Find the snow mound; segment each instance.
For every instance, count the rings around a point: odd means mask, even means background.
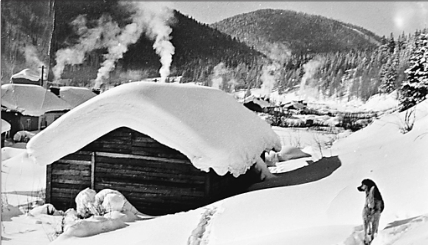
[[[6,121],[2,119],[1,120],[1,132],[2,134],[10,130],[11,128],[10,122],[9,124],[7,121]]]
[[[2,106],[8,109],[12,110],[16,110],[24,115],[35,116],[40,116],[47,112],[54,111],[63,111],[71,109],[71,106],[51,92],[38,85],[22,84],[5,84],[1,86],[1,102]]]
[[[79,220],[75,223],[67,227],[62,235],[58,239],[62,236],[65,237],[85,237],[97,235],[101,233],[107,232],[119,229],[128,226],[125,222],[120,219],[111,219],[100,216],[97,216],[82,220]]]
[[[95,205],[97,206],[101,206],[106,212],[110,212],[117,211],[125,213],[129,213],[137,215],[144,215],[137,210],[123,195],[123,194],[116,190],[108,189],[104,189],[100,191],[95,195]]]
[[[76,215],[84,218],[89,217],[93,215],[103,215],[112,216],[127,220],[137,218],[153,218],[140,212],[127,200],[123,194],[116,190],[108,189],[104,189],[96,193],[96,191],[89,188],[86,188],[78,193],[75,199],[76,205]],[[116,213],[122,213],[123,215],[119,215]],[[126,218],[122,217],[124,214]]]
[[[23,153],[25,153],[25,149],[14,148],[10,147],[5,147],[1,148],[1,159],[3,163],[5,161],[19,155]]]
[[[31,69],[25,69],[11,76],[11,81],[15,79],[16,79],[20,78],[25,79],[36,82],[40,80],[41,77],[38,71],[35,71]]]
[[[196,168],[207,171],[211,168],[220,176],[230,172],[235,176],[245,173],[247,169],[257,161],[262,151],[274,149],[278,151],[282,148],[279,138],[266,122],[240,104],[231,96],[217,89],[192,85],[176,84],[166,84],[139,82],[121,85],[99,95],[67,113],[33,138],[27,145],[27,150],[31,158],[36,162],[43,165],[50,164],[64,156],[74,152],[80,149],[101,136],[119,127],[128,127],[151,137],[163,144],[177,150],[186,155]]]
[[[78,87],[64,86],[65,87],[60,87],[60,98],[64,100],[74,108],[75,107],[79,105],[96,96],[97,95],[90,90],[90,89],[82,87]]]
[[[95,202],[95,198],[96,192],[89,188],[87,188],[79,192],[75,199],[77,213],[82,217],[88,217],[93,214],[98,214],[99,212],[96,208],[94,204]]]
[[[300,148],[290,146],[288,147],[282,147],[281,151],[277,153],[278,159],[280,161],[284,161],[301,158],[307,157],[311,157],[311,155],[302,151]]]

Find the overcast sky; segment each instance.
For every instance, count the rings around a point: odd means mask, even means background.
[[[314,2],[304,1],[299,2],[295,1],[278,1],[274,2],[262,1],[231,1],[233,2],[221,1],[210,2],[208,1],[173,1],[173,7],[186,15],[190,15],[199,22],[210,24],[235,15],[254,11],[258,9],[284,9],[291,10],[324,16],[363,27],[379,35],[389,36],[391,32],[396,36],[404,31],[406,34],[413,33],[417,29],[422,29],[428,27],[428,1],[422,1],[417,2],[413,1],[400,2],[396,1],[361,1],[357,2],[345,1],[337,1],[333,2],[321,1]]]

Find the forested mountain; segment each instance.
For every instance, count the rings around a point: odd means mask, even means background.
[[[427,30],[417,31],[412,34],[403,34],[397,37],[381,38],[362,28],[321,17],[282,10],[262,10],[230,18],[212,26],[236,31],[239,36],[233,37],[199,22],[172,9],[167,23],[171,30],[169,34],[175,50],[172,57],[171,76],[183,76],[181,82],[195,82],[208,86],[215,86],[226,91],[262,87],[268,84],[271,91],[276,90],[280,93],[293,89],[304,83],[319,95],[352,99],[357,98],[365,100],[377,93],[388,93],[408,83],[409,94],[422,93],[411,89],[420,85],[417,81],[426,82],[426,77],[420,78],[420,63],[426,59],[426,54],[421,55],[421,49],[426,49],[426,40],[420,37],[426,37]],[[97,31],[97,28],[110,28],[115,27],[123,30],[131,21],[130,12],[118,6],[118,0],[67,1],[51,0],[28,1],[3,0],[1,4],[2,20],[2,82],[7,82],[12,74],[26,68],[40,69],[41,64],[50,67],[50,80],[53,80],[52,69],[57,63],[57,52],[69,48],[83,48],[81,62],[67,63],[61,76],[69,85],[90,86],[107,56],[108,48],[104,46],[89,49],[86,38]],[[153,49],[154,41],[143,34],[130,45],[117,60],[107,79],[106,83],[114,84],[151,77],[158,77],[161,64],[159,56]],[[94,45],[99,40],[91,40],[90,44]],[[122,32],[115,31],[115,38]],[[102,40],[107,37],[96,36]],[[249,48],[244,42],[252,44]],[[65,58],[71,59],[67,52]],[[102,35],[110,35],[104,31]]]
[[[240,42],[223,33],[184,15],[175,10],[170,22],[171,32],[171,42],[175,49],[171,66],[171,76],[183,75],[183,81],[192,81],[201,76],[210,74],[214,66],[221,62],[230,67],[235,67],[241,63],[251,66],[264,56]],[[129,14],[117,6],[117,0],[104,1],[100,0],[79,2],[71,1],[56,1],[55,8],[55,25],[52,42],[52,54],[58,50],[75,44],[79,37],[70,24],[78,15],[86,15],[88,25],[95,25],[96,21],[103,15],[109,15],[113,21],[123,25],[129,22]],[[158,71],[160,67],[159,57],[153,49],[153,41],[149,39],[143,34],[135,44],[130,45],[129,49],[119,61],[115,69],[110,76],[110,80],[121,79],[126,71],[138,71],[142,77],[148,77],[159,76]],[[63,78],[68,78],[84,82],[94,79],[106,49],[98,49],[89,53],[83,64],[75,67],[67,67],[63,74]],[[51,63],[55,64],[55,56],[51,56]]]
[[[130,12],[120,7],[119,0],[67,1],[50,0],[30,1],[22,1],[6,0],[2,3],[2,79],[5,83],[11,75],[25,68],[39,69],[42,63],[51,68],[56,65],[56,52],[61,49],[74,48],[78,43],[82,42],[81,38],[89,33],[88,29],[95,28],[102,22],[110,21],[117,24],[121,28],[130,23]],[[228,67],[236,67],[239,63],[249,67],[256,66],[263,55],[255,50],[223,33],[182,14],[172,9],[173,15],[167,24],[173,29],[170,34],[171,42],[175,49],[171,66],[171,76],[183,75],[183,81],[193,81],[210,75],[217,64],[222,63]],[[130,78],[140,79],[146,77],[159,76],[160,60],[153,47],[153,41],[148,38],[143,33],[135,44],[131,44],[120,60],[116,63],[116,69],[112,71],[109,79],[111,83]],[[61,77],[75,85],[88,86],[91,80],[95,78],[107,52],[107,48],[103,47],[86,52],[82,64],[66,65]],[[76,26],[78,22],[84,20],[85,30],[80,30]],[[41,60],[37,65],[30,59]],[[48,80],[53,80],[52,69]]]
[[[320,16],[313,15],[287,10],[264,9],[234,16],[213,24],[211,26],[244,42],[251,47],[266,54],[270,52],[274,43],[280,43],[285,45],[292,54],[304,54],[334,52],[338,51],[361,50],[372,49],[378,46],[382,38],[363,28]]]

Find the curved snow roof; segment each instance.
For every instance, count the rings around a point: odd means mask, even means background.
[[[3,133],[8,131],[12,128],[11,127],[10,123],[9,123],[6,121],[2,119],[1,120],[1,132],[3,135]]]
[[[92,98],[96,96],[96,94],[89,89],[87,88],[82,87],[78,87],[64,86],[65,87],[60,87],[60,98],[62,99],[72,106],[73,108]]]
[[[32,160],[40,164],[50,164],[66,155],[77,151],[96,139],[119,127],[128,127],[151,137],[161,143],[179,151],[188,157],[195,167],[207,172],[212,167],[220,176],[230,172],[236,176],[245,172],[260,156],[263,150],[274,149],[278,151],[282,148],[279,138],[269,125],[255,114],[233,99],[233,97],[217,89],[193,85],[135,82],[116,87],[101,94],[86,102],[67,113],[30,140],[27,146],[27,151]]]
[[[11,76],[11,80],[14,79],[21,78],[36,82],[40,80],[40,74],[36,71],[29,69],[25,69]]]
[[[13,110],[20,112],[24,115],[34,116],[38,116],[42,115],[47,112],[54,111],[62,111],[71,109],[71,106],[66,102],[58,98],[56,95],[40,86],[36,85],[26,84],[5,84],[1,86],[1,104],[8,109]]]

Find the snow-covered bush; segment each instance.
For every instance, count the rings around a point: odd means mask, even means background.
[[[76,205],[77,215],[82,218],[86,218],[91,216],[95,214],[99,215],[99,211],[94,204],[95,204],[95,198],[96,192],[89,188],[87,188],[78,193],[78,194],[75,199]]]
[[[399,126],[400,132],[404,134],[410,132],[413,128],[415,121],[416,116],[415,115],[415,110],[411,108],[407,110],[404,115],[404,119],[401,122]]]
[[[29,141],[35,134],[27,131],[19,131],[13,136],[13,140],[16,142],[25,142],[25,143]]]

